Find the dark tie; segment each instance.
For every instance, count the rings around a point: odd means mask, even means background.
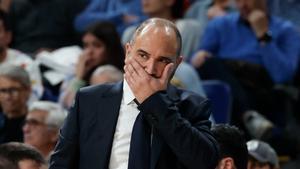
[[[131,138],[129,156],[128,169],[149,169],[150,167],[150,137],[151,133],[150,128],[146,121],[145,121],[142,113],[140,112],[137,117],[134,124]]]

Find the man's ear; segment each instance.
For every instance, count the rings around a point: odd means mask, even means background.
[[[125,45],[125,51],[126,55],[125,58],[128,57],[132,49],[130,42],[127,42]]]
[[[221,160],[223,163],[223,168],[226,169],[234,169],[235,167],[234,161],[233,158],[230,157],[226,157]]]
[[[177,57],[176,62],[176,66],[178,66],[183,60],[183,55],[182,57],[181,55]]]
[[[226,157],[224,158],[220,161],[219,162],[216,168],[217,169],[235,169],[234,160],[230,157]]]

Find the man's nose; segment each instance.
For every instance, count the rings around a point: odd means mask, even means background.
[[[154,60],[150,59],[146,62],[145,69],[145,71],[150,75],[154,75],[155,76],[157,72],[156,64]]]

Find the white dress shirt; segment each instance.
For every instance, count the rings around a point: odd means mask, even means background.
[[[135,102],[134,101],[135,97],[132,92],[125,79],[124,78],[123,87],[123,95],[120,108],[119,115],[114,136],[109,165],[109,169],[127,169],[128,167],[129,151],[132,131],[135,120],[139,113],[139,111]]]

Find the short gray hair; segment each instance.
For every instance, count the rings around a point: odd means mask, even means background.
[[[52,127],[59,128],[61,127],[67,114],[67,112],[62,106],[57,103],[52,102],[48,101],[35,101],[37,102],[33,102],[29,107],[29,112],[35,111],[37,111],[35,110],[48,112],[45,122],[47,125]]]
[[[11,65],[12,64],[7,64],[3,63],[5,64],[0,64],[0,76],[8,78],[14,81],[16,81],[20,83],[23,87],[29,88],[31,87],[31,83],[30,78],[28,72],[19,66]]]
[[[93,73],[92,76],[105,74],[109,75],[110,81],[108,82],[117,82],[123,79],[123,74],[119,69],[112,65],[108,65],[110,64],[106,65],[102,65],[98,67],[97,68]]]
[[[131,43],[135,43],[134,42],[136,38],[146,27],[150,25],[154,25],[160,27],[164,27],[171,28],[174,32],[176,36],[177,44],[177,56],[179,56],[181,52],[182,44],[182,38],[180,33],[178,29],[175,24],[168,20],[160,18],[150,18],[145,21],[138,26],[135,32],[132,37],[131,42]]]

